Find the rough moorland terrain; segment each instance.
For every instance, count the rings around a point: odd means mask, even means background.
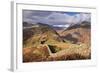
[[[71,26],[66,29],[62,30],[62,32],[58,33],[54,28],[48,25],[39,23],[37,24],[35,24],[28,26],[29,25],[28,23],[24,23],[23,26],[24,26],[23,29],[23,62],[34,62],[47,61],[51,61],[68,60],[76,60],[91,59],[91,30],[90,23],[86,22],[82,22],[80,25],[78,24]]]

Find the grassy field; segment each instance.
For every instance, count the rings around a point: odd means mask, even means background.
[[[23,62],[32,62],[36,61],[34,62],[43,61],[52,61],[67,60],[76,60],[81,59],[79,60],[84,59],[90,59],[91,57],[91,52],[90,47],[85,44],[80,44],[80,45],[68,43],[64,43],[60,42],[62,43],[53,44],[49,43],[51,44],[38,45],[38,47],[24,48],[23,53]]]

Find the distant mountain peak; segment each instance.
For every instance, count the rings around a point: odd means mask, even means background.
[[[91,28],[91,23],[86,21],[84,21],[79,24],[75,24],[70,26],[66,29],[64,30],[69,30],[77,28]]]

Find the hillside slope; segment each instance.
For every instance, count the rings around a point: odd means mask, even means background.
[[[87,59],[91,59],[91,30],[90,23],[86,22],[83,22],[80,24],[73,25],[71,26],[59,33],[57,33],[57,30],[53,29],[53,27],[46,24],[36,23],[38,24],[29,24],[31,25],[23,24],[25,25],[23,29],[23,62],[34,62],[47,61],[51,61],[68,60],[78,60]]]
[[[47,44],[45,43],[49,44],[50,43],[51,44],[59,42],[62,42],[62,40],[59,35],[51,26],[44,24],[38,23],[40,24],[35,24],[31,27],[29,28],[23,29],[23,43],[24,47],[31,47],[38,46],[40,44],[45,44],[43,43]],[[37,27],[34,27],[35,26]]]
[[[71,42],[76,44],[83,43],[90,45],[91,39],[91,28],[90,23],[86,22],[84,22],[79,25],[75,25],[68,28],[63,31],[60,35],[63,39],[71,41]]]

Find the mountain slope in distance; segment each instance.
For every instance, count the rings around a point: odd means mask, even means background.
[[[35,46],[41,44],[47,43],[48,45],[48,43],[51,44],[59,42],[62,42],[62,40],[57,32],[55,30],[54,31],[52,27],[46,24],[36,23],[38,24],[33,24],[33,26],[32,27],[23,29],[23,43],[24,47],[30,47]]]
[[[89,22],[82,22],[81,24],[77,24],[69,27],[69,28],[66,29],[60,34],[62,38],[67,40],[71,41],[71,42],[76,44],[77,43],[84,43],[90,45],[91,39],[91,26]]]

